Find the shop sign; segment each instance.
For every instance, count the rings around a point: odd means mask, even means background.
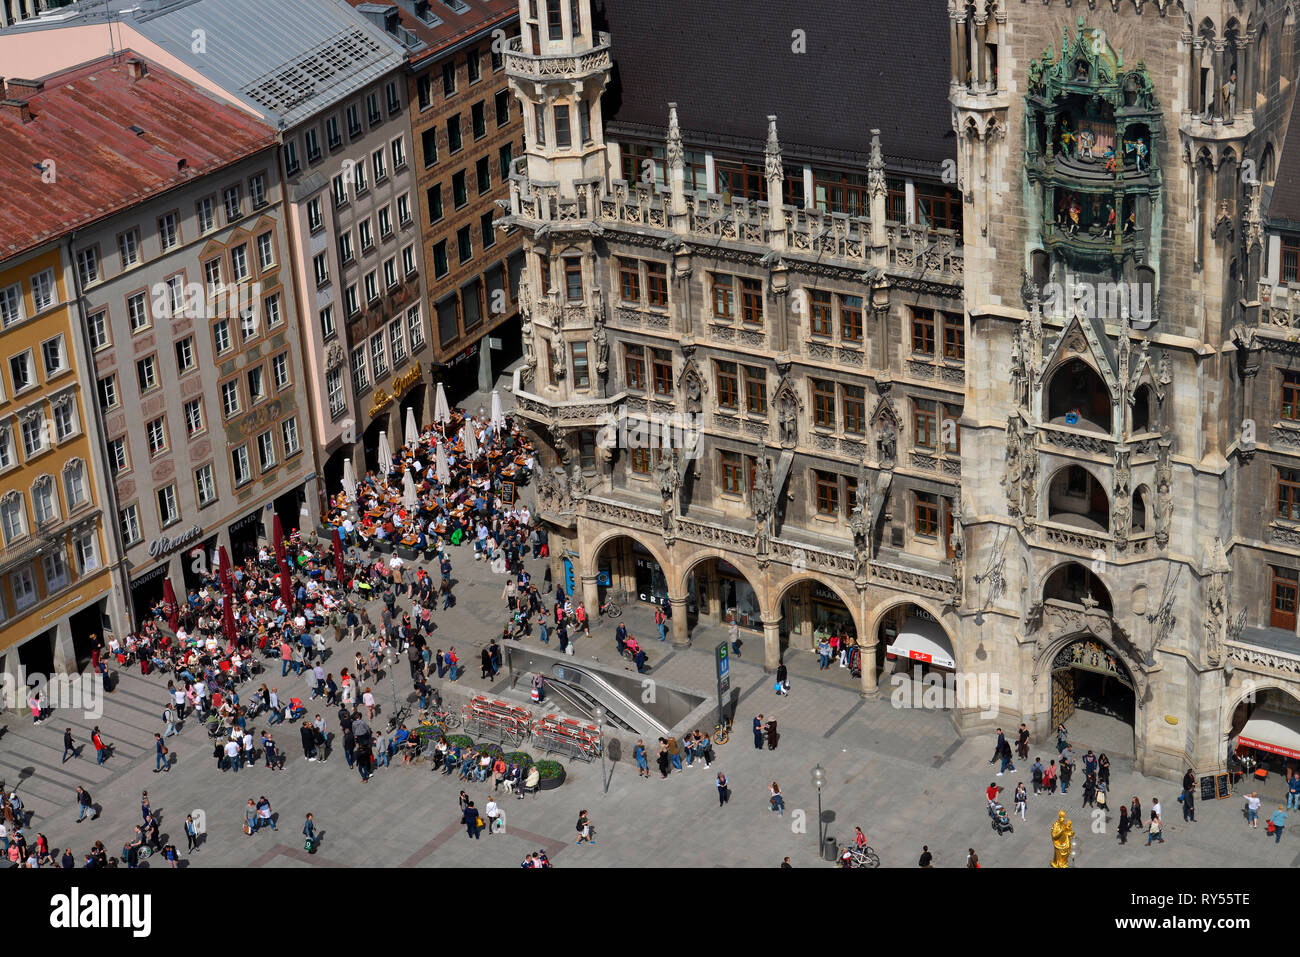
[[[372,406],[368,412],[372,418],[401,396],[409,387],[419,381],[421,374],[421,365],[417,362],[404,373],[393,380],[391,393],[386,391],[382,388],[377,388],[372,397]]]
[[[812,588],[812,596],[814,600],[836,604],[842,604],[840,597],[832,590],[820,584],[814,584]]]
[[[158,558],[190,542],[202,534],[202,528],[196,524],[189,529],[179,533],[175,536],[161,536],[150,543],[148,551],[152,558]]]
[[[260,509],[238,520],[229,527],[229,532],[233,533],[259,520],[261,512]]]

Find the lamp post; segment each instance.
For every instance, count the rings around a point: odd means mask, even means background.
[[[390,688],[392,696],[393,706],[390,716],[390,730],[395,730],[397,726],[398,709],[394,675],[394,667],[396,663],[396,657],[391,648],[385,652],[383,661],[390,681]]]
[[[607,794],[608,788],[608,781],[606,777],[606,770],[605,757],[603,743],[603,723],[606,716],[606,711],[600,704],[596,704],[593,710],[593,716],[597,724],[598,734],[600,737],[600,750],[602,762],[602,783],[603,793]]]
[[[811,776],[812,783],[816,787],[818,794],[818,844],[817,849],[819,854],[821,853],[823,840],[822,815],[822,790],[825,784],[826,779],[824,770],[819,763],[812,769]]]

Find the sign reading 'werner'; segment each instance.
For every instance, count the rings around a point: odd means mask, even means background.
[[[161,536],[150,543],[149,548],[149,555],[154,558],[160,557],[198,538],[202,533],[202,528],[196,523],[193,527],[174,536]]]

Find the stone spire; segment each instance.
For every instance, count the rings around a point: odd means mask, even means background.
[[[670,102],[666,143],[667,181],[670,192],[670,212],[673,216],[680,217],[686,214],[684,147],[679,126],[676,102]]]
[[[786,223],[784,209],[784,174],[780,143],[778,137],[775,115],[768,115],[768,132],[765,148],[765,174],[767,190],[768,214],[769,225],[772,235],[773,248],[779,252],[785,250],[785,239]]]
[[[778,139],[775,115],[768,115],[768,133],[765,148],[765,172],[770,187],[774,180],[779,185],[783,182],[784,176],[780,144]],[[769,187],[769,198],[774,200],[773,192]]]
[[[868,167],[868,186],[870,229],[870,244],[877,253],[873,258],[873,264],[883,267],[888,257],[887,247],[888,241],[885,227],[887,190],[884,164],[880,140],[880,129],[872,129],[870,155]]]

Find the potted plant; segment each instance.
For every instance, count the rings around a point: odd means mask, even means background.
[[[558,761],[544,760],[536,763],[539,774],[539,790],[548,790],[557,788],[563,784],[566,778],[565,768]]]
[[[449,745],[455,746],[457,745],[461,747],[463,751],[474,747],[474,743],[471,738],[465,735],[458,734],[454,735],[449,735],[447,739]]]
[[[525,770],[536,763],[530,754],[520,751],[515,751],[505,755],[505,760],[509,763],[517,764]]]
[[[484,745],[481,749],[481,753],[490,755],[494,761],[499,758],[504,758],[504,753],[503,749],[500,745],[493,743]]]

